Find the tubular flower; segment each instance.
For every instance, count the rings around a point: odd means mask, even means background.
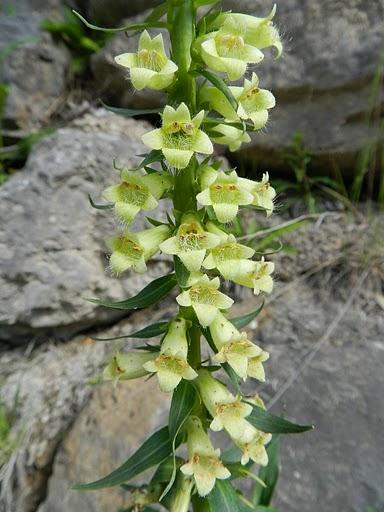
[[[140,273],[144,273],[147,269],[146,265],[146,261],[156,253],[159,248],[159,244],[169,236],[170,231],[167,226],[162,225],[149,229],[134,233],[126,231],[110,240],[108,244],[112,252],[109,262],[111,270],[118,274],[130,268]]]
[[[275,5],[268,16],[263,18],[237,13],[230,13],[232,12],[223,13],[217,17],[214,23],[214,28],[230,22],[241,26],[244,34],[244,42],[259,49],[263,49],[269,47],[274,47],[277,51],[276,58],[280,57],[282,53],[283,47],[279,33],[275,26],[273,25],[272,20],[276,13],[276,5]]]
[[[237,172],[233,171],[229,175],[222,172],[217,174],[207,188],[198,194],[196,198],[199,203],[205,206],[211,205],[219,222],[224,223],[232,221],[238,213],[239,205],[248,205],[252,203],[253,199],[253,195],[245,189],[241,187],[238,181]]]
[[[247,143],[251,141],[251,139],[247,132],[244,131],[235,127],[224,124],[216,125],[214,129],[215,133],[211,138],[215,143],[223,145],[227,145],[231,152],[237,151],[240,147],[242,143]]]
[[[152,210],[156,208],[158,204],[158,200],[171,185],[171,181],[170,176],[162,173],[156,173],[144,175],[137,171],[131,171],[125,168],[121,174],[121,184],[110,186],[103,192],[103,196],[108,200],[115,203],[114,207],[117,216],[127,224],[131,223],[140,210]]]
[[[268,444],[272,438],[271,434],[262,432],[258,430],[251,425],[249,425],[250,429],[253,433],[253,437],[251,441],[246,442],[233,438],[234,442],[242,452],[241,463],[243,465],[247,465],[250,459],[255,463],[265,466],[268,464],[268,455],[264,445]]]
[[[219,312],[209,327],[210,333],[216,346],[225,344],[232,338],[237,335],[240,335],[239,331],[235,327],[229,320],[227,320],[223,314]]]
[[[135,379],[147,375],[148,373],[143,367],[143,365],[154,358],[155,354],[152,352],[141,351],[139,352],[135,352],[123,353],[117,352],[105,368],[102,375],[104,381],[114,381]]]
[[[220,449],[215,450],[207,434],[204,430],[201,422],[199,418],[195,416],[191,416],[188,420],[187,425],[187,441],[189,461],[180,468],[182,473],[188,476],[193,476],[196,486],[199,495],[203,497],[210,493],[214,486],[216,479],[226,479],[230,477],[230,473],[219,458],[220,454]]]
[[[245,37],[247,30],[246,26],[236,20],[229,18],[224,20],[219,30],[210,33],[198,40],[197,43],[202,58],[207,66],[212,70],[226,73],[231,81],[237,80],[245,74],[248,63],[257,64],[264,58],[263,53],[256,47],[246,42]]]
[[[176,235],[166,240],[160,244],[160,250],[166,254],[177,255],[190,272],[195,272],[199,271],[207,250],[219,244],[220,238],[216,235],[208,232],[204,230],[197,217],[191,214],[184,216],[182,222],[177,231]]]
[[[252,257],[255,252],[252,248],[237,243],[235,238],[232,234],[228,234],[222,241],[220,244],[210,250],[208,255],[203,262],[203,267],[209,270],[217,268],[220,273],[225,279],[229,279],[233,275],[233,271],[242,261]]]
[[[204,117],[204,110],[200,111],[192,120],[188,107],[182,102],[176,110],[168,105],[164,109],[161,128],[150,131],[142,136],[143,143],[152,149],[161,150],[168,162],[176,168],[181,169],[187,166],[194,153],[213,154],[213,145],[206,133],[199,129]]]
[[[146,87],[156,90],[160,90],[166,88],[173,82],[175,74],[178,68],[176,64],[167,58],[164,47],[163,38],[161,34],[157,35],[152,40],[146,29],[140,36],[138,49],[138,53],[125,53],[115,57],[116,63],[124,67],[129,68],[131,81],[136,90],[141,90]]]
[[[210,428],[215,431],[219,431],[225,429],[232,438],[248,442],[253,438],[254,434],[250,429],[251,425],[244,419],[252,413],[252,406],[243,402],[238,398],[231,394],[224,384],[212,377],[208,371],[204,370],[200,370],[199,375],[195,382],[198,388],[202,401],[212,417]]]
[[[234,335],[230,340],[224,343],[221,343],[218,338],[214,339],[215,344],[219,352],[213,357],[217,362],[222,363],[227,362],[239,376],[245,381],[249,372],[249,365],[252,364],[252,368],[256,366],[253,361],[259,357],[260,357],[263,352],[261,348],[254,344],[247,338],[247,335],[244,331],[243,333]],[[260,365],[262,369],[261,362]],[[252,373],[257,373],[256,371]]]
[[[169,324],[168,331],[162,342],[160,353],[156,358],[144,364],[144,368],[149,372],[157,373],[160,389],[164,392],[169,392],[173,391],[182,379],[191,380],[196,378],[197,374],[187,362],[188,346],[188,341],[186,336],[187,322],[182,318],[177,318]]]
[[[271,293],[273,289],[273,280],[271,276],[274,270],[274,263],[265,261],[263,256],[259,262],[246,260],[242,260],[237,269],[234,269],[233,272],[229,278],[236,283],[254,289],[254,294],[258,295],[262,292]]]
[[[219,291],[220,281],[218,277],[209,280],[208,276],[204,275],[189,288],[176,297],[176,299],[179,305],[187,307],[192,306],[202,327],[206,327],[210,325],[217,315],[220,309],[227,309],[231,307],[234,301],[231,298]]]
[[[269,180],[269,176],[268,172],[264,173],[260,182],[254,181],[244,178],[239,178],[239,181],[243,187],[253,194],[254,199],[252,203],[253,205],[266,210],[267,216],[269,216],[272,214],[274,207],[274,203],[273,201],[276,195],[275,189],[270,185]]]
[[[245,120],[249,119],[253,122],[255,130],[263,128],[268,120],[268,109],[275,107],[275,98],[271,92],[267,90],[259,88],[259,80],[256,74],[253,72],[251,80],[245,79],[243,87],[228,87],[239,104],[236,111],[222,92],[216,88],[211,86],[205,86],[201,92],[201,100],[209,103],[210,107],[218,112],[229,121],[238,121],[240,118]]]

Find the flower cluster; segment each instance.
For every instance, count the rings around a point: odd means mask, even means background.
[[[109,241],[111,270],[118,274],[128,270],[145,273],[147,261],[158,252],[173,257],[179,289],[176,299],[179,309],[175,317],[170,319],[159,343],[146,349],[115,354],[104,370],[104,381],[117,381],[155,375],[163,392],[172,393],[189,380],[198,395],[195,406],[180,428],[188,449],[188,458],[179,469],[180,489],[175,494],[179,509],[187,511],[191,494],[195,490],[203,498],[211,492],[217,479],[229,479],[230,472],[209,438],[208,431],[225,431],[241,453],[239,463],[246,465],[250,461],[262,465],[269,463],[266,447],[272,436],[256,428],[248,419],[255,408],[264,408],[261,399],[235,395],[213,373],[221,366],[239,379],[265,380],[264,364],[270,355],[229,319],[234,300],[221,290],[222,279],[252,289],[255,295],[272,292],[274,264],[256,256],[254,249],[237,241],[230,228],[241,208],[249,207],[273,214],[275,194],[266,171],[258,181],[242,177],[233,169],[220,171],[220,164],[213,156],[213,143],[224,144],[232,152],[251,139],[248,132],[263,129],[276,100],[270,91],[260,88],[258,75],[253,71],[245,77],[249,65],[253,66],[263,61],[265,48],[274,47],[280,56],[282,47],[278,32],[272,22],[275,8],[265,19],[223,11],[200,22],[189,46],[193,50],[188,57],[197,64],[193,69],[206,67],[208,75],[219,72],[221,79],[197,83],[194,73],[180,75],[181,65],[185,66],[185,45],[178,44],[178,38],[186,37],[181,27],[171,27],[172,61],[166,53],[161,33],[153,38],[145,30],[141,35],[137,52],[116,56],[116,63],[129,69],[131,82],[135,88],[167,89],[170,105],[165,106],[156,128],[142,135],[143,142],[151,151],[145,163],[134,169],[122,169],[120,181],[104,190],[104,196],[123,226],[121,233]],[[137,232],[130,227],[138,214],[155,209],[163,198],[171,198],[174,208],[165,221],[151,221],[155,226]],[[209,362],[200,359],[200,337],[206,337],[212,351]],[[183,85],[186,84],[184,101],[179,100]],[[242,78],[241,85],[225,84]]]

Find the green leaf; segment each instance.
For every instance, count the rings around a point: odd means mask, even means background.
[[[167,13],[168,6],[167,2],[164,2],[153,9],[151,13],[146,17],[145,21],[148,22],[157,21]]]
[[[111,209],[114,208],[114,203],[110,203],[100,204],[95,203],[92,198],[91,195],[88,194],[88,199],[92,207],[99,210]]]
[[[75,490],[95,490],[119,485],[128,481],[144,471],[161,462],[169,456],[172,451],[172,445],[169,436],[168,426],[166,426],[156,432],[148,439],[142,445],[125,463],[105,477],[91,483],[83,484],[79,484],[74,487]]]
[[[172,442],[173,460],[173,470],[170,479],[159,500],[160,502],[171,488],[176,478],[176,459],[175,450],[177,437],[183,426],[186,420],[190,415],[194,406],[196,397],[196,392],[194,386],[188,381],[182,380],[178,385],[173,393],[169,417],[169,436]]]
[[[211,492],[207,497],[211,512],[249,512],[252,510],[242,502],[240,496],[236,491],[229,480],[216,480],[215,486]]]
[[[313,429],[314,425],[298,425],[275,415],[253,404],[249,404],[253,406],[253,408],[251,415],[247,417],[247,421],[251,423],[256,428],[264,432],[276,434],[287,434],[302,433]]]
[[[153,163],[163,161],[164,157],[161,150],[151,150],[148,154],[144,155],[138,155],[140,156],[144,156],[144,158],[137,168],[138,169],[144,168],[145,167]]]
[[[145,308],[156,303],[170,292],[170,290],[176,286],[177,282],[176,277],[174,273],[171,273],[156,279],[143,288],[136,296],[125,300],[112,302],[99,299],[86,299],[95,304],[114,309],[128,310]]]
[[[130,338],[134,338],[147,339],[162,335],[166,332],[168,325],[168,321],[160,321],[162,322],[157,322],[135,332],[115,337],[103,338],[93,337],[91,338],[97,341],[111,341],[121,339]]]
[[[255,483],[252,494],[252,502],[256,505],[262,505],[268,507],[271,503],[274,491],[278,480],[279,474],[278,437],[274,436],[272,440],[269,444],[267,450],[269,461],[267,466],[260,469],[258,476],[266,485],[264,488],[260,483],[256,482]]]
[[[242,329],[246,326],[259,315],[262,310],[264,306],[264,300],[261,305],[258,308],[251,312],[245,315],[231,319],[229,319],[232,324],[238,329]]]
[[[169,417],[169,435],[171,440],[175,439],[181,428],[193,409],[196,397],[196,392],[194,386],[188,381],[182,380],[176,388],[173,394],[172,399]]]
[[[164,23],[157,21],[150,21],[142,23],[137,23],[131,24],[121,27],[115,28],[111,28],[101,27],[94,25],[89,22],[80,14],[77,11],[73,10],[72,11],[87,27],[91,29],[108,33],[112,33],[129,31],[134,30],[142,30],[148,28],[166,28],[168,23]]]
[[[237,111],[238,103],[227,85],[224,80],[217,75],[203,69],[198,69],[196,74],[200,74],[210,82],[223,93],[235,111]],[[219,135],[222,136],[222,134]]]
[[[112,112],[118,115],[128,118],[130,118],[143,115],[152,114],[159,114],[163,109],[159,108],[145,109],[132,109],[109,106],[103,102],[101,102],[103,107],[107,110]]]
[[[195,8],[196,8],[207,5],[211,4],[215,4],[222,0],[194,0],[194,4]]]
[[[185,288],[187,285],[188,280],[190,276],[190,273],[178,256],[174,256],[174,265],[176,277],[177,278],[178,284],[181,288]]]
[[[172,476],[174,469],[174,464],[176,460],[176,466],[179,467],[184,463],[183,459],[179,457],[173,458],[175,456],[171,455],[159,465],[154,474],[150,482],[151,485],[162,483],[168,483]]]

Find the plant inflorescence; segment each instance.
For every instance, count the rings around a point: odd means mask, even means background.
[[[268,453],[276,453],[271,435],[306,431],[311,427],[297,425],[269,413],[259,395],[245,396],[239,383],[249,378],[265,381],[264,364],[270,356],[263,348],[253,343],[243,329],[262,309],[234,319],[229,310],[235,301],[220,290],[222,279],[251,289],[258,295],[272,292],[274,265],[249,246],[241,244],[227,227],[236,219],[239,209],[248,206],[272,215],[275,190],[270,186],[268,173],[264,173],[259,182],[239,177],[234,169],[221,171],[221,162],[214,156],[214,143],[226,145],[232,152],[250,140],[249,132],[263,128],[275,103],[273,93],[261,88],[254,66],[264,60],[263,50],[272,47],[279,57],[283,46],[273,20],[275,9],[263,18],[206,8],[218,2],[206,0],[168,0],[156,8],[144,23],[113,29],[96,28],[83,19],[89,27],[105,31],[142,30],[137,51],[116,56],[116,62],[126,68],[135,89],[147,88],[167,91],[167,104],[160,114],[161,123],[141,138],[150,151],[135,169],[121,169],[119,183],[109,186],[104,193],[106,204],[93,206],[112,209],[124,228],[109,241],[111,270],[117,275],[130,270],[145,273],[147,261],[159,251],[173,258],[174,270],[150,283],[135,297],[113,303],[95,299],[97,304],[120,309],[144,308],[158,302],[177,286],[178,312],[174,318],[148,326],[132,335],[145,339],[160,336],[160,343],[113,355],[104,370],[101,380],[114,382],[152,376],[157,378],[161,390],[172,396],[168,424],[150,436],[126,462],[110,474],[92,483],[77,485],[80,490],[93,490],[119,485],[131,491],[131,511],[148,510],[154,503],[174,512],[200,511],[223,512],[257,510],[256,505],[269,506],[272,491],[263,492],[268,483],[257,481],[258,488],[248,500],[233,484],[236,478],[249,476],[252,464],[268,466]],[[150,220],[152,228],[136,231],[130,227],[139,212],[154,210],[162,198],[171,198],[173,205],[166,222]],[[225,431],[233,447],[222,453],[215,445],[211,432]],[[136,488],[129,481],[144,471],[156,467],[150,483]],[[151,36],[147,30],[153,28],[168,29],[172,51],[166,52],[162,34]],[[206,339],[212,354],[208,361],[201,358],[201,339]],[[228,386],[220,378],[222,369],[227,375]],[[240,79],[238,86],[229,84]],[[253,70],[244,78],[250,66]]]

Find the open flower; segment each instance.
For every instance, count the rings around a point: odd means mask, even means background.
[[[248,374],[249,370],[248,371],[249,365],[253,360],[262,354],[262,349],[248,340],[247,334],[244,332],[240,334],[236,334],[225,343],[221,343],[220,338],[213,338],[218,351],[214,358],[217,362],[222,363],[226,362],[231,366],[238,376],[245,380]]]
[[[233,272],[241,261],[251,258],[254,255],[255,251],[251,248],[236,242],[236,238],[231,234],[224,234],[221,243],[210,250],[208,255],[203,262],[203,267],[209,270],[217,268],[220,273],[225,279],[229,279]],[[212,229],[208,226],[207,224],[207,229]]]
[[[141,35],[139,41],[138,53],[125,53],[115,57],[115,61],[120,65],[130,69],[130,78],[135,89],[140,90],[146,87],[156,90],[160,90],[166,88],[173,82],[175,74],[178,68],[176,64],[167,58],[164,47],[163,38],[161,34],[157,35],[152,39],[145,29]]]
[[[253,205],[266,210],[267,216],[269,216],[272,214],[274,207],[274,203],[273,201],[276,195],[275,189],[270,185],[269,180],[269,176],[268,172],[263,173],[262,180],[258,182],[244,178],[239,178],[239,183],[240,181],[242,187],[246,188],[248,191],[252,193],[254,199],[252,203]]]
[[[187,307],[192,306],[200,323],[204,327],[210,326],[220,309],[227,309],[231,307],[234,301],[231,298],[219,291],[220,281],[218,277],[209,280],[208,276],[204,275],[189,288],[176,297],[176,299],[179,305]]]
[[[149,373],[144,369],[143,365],[154,358],[156,354],[152,352],[140,351],[133,352],[124,353],[116,352],[104,370],[102,376],[104,381],[109,381],[128,380],[138,378],[146,375]]]
[[[213,154],[213,145],[206,133],[199,129],[204,117],[204,110],[200,111],[192,120],[188,107],[182,102],[176,110],[170,106],[166,106],[163,113],[162,123],[162,127],[151,131],[142,136],[143,143],[152,149],[161,150],[168,162],[175,167],[181,169],[187,166],[194,153]]]
[[[264,445],[268,444],[272,440],[272,435],[268,433],[261,432],[251,425],[250,426],[252,433],[253,431],[253,436],[250,441],[246,442],[233,438],[233,440],[239,449],[242,451],[241,464],[244,465],[248,464],[249,460],[251,460],[255,463],[265,466],[268,464],[268,455]]]
[[[184,216],[175,236],[169,238],[160,244],[160,250],[166,254],[177,255],[190,272],[195,272],[199,271],[206,254],[207,249],[212,248],[220,242],[220,238],[216,235],[208,232],[204,230],[197,217],[191,214]]]
[[[272,20],[276,13],[276,5],[275,5],[268,16],[264,18],[238,13],[227,12],[220,15],[214,20],[213,28],[222,26],[222,24],[231,23],[241,26],[245,43],[253,46],[259,49],[274,47],[277,51],[276,58],[280,57],[283,47],[279,33],[275,26],[273,25]]]
[[[216,479],[226,479],[230,477],[230,473],[220,460],[220,450],[214,448],[207,434],[204,430],[201,422],[199,418],[195,416],[191,416],[187,421],[187,442],[189,461],[180,468],[182,473],[188,476],[193,476],[196,486],[199,495],[203,497],[210,493],[214,486]]]
[[[262,292],[271,293],[273,289],[273,280],[271,276],[274,270],[274,263],[265,261],[264,257],[259,261],[242,260],[238,266],[228,278],[238,284],[254,289],[254,294],[258,295]]]
[[[233,220],[238,213],[239,206],[251,204],[253,200],[253,195],[245,189],[241,187],[238,181],[237,172],[233,171],[230,174],[218,173],[210,185],[197,195],[197,201],[201,204],[205,206],[211,205],[219,222],[225,223]]]
[[[248,442],[253,439],[254,433],[251,428],[252,426],[244,419],[252,413],[252,406],[242,401],[230,393],[226,386],[216,379],[206,370],[199,370],[199,375],[195,382],[198,388],[202,401],[213,419],[209,427],[216,432],[225,429],[232,438],[244,442]]]
[[[214,127],[215,134],[211,135],[212,140],[218,144],[227,145],[231,152],[237,151],[241,147],[242,143],[247,143],[252,140],[247,132],[235,127],[229,125],[223,124],[219,124]]]
[[[212,70],[226,73],[231,81],[237,80],[245,74],[248,63],[256,64],[260,62],[264,57],[263,53],[256,47],[247,43],[245,37],[247,29],[245,25],[229,18],[224,20],[219,30],[209,33],[196,41],[202,58],[207,66]]]
[[[172,392],[182,379],[191,380],[196,378],[197,374],[193,368],[187,363],[188,347],[188,341],[186,336],[187,324],[186,320],[182,318],[177,318],[170,323],[167,333],[164,338],[161,345],[160,354],[152,360],[144,364],[144,368],[149,372],[157,373],[160,389],[164,392]]]
[[[125,168],[121,174],[121,184],[110,186],[103,192],[103,196],[108,200],[114,203],[116,215],[125,223],[130,224],[140,210],[152,210],[156,208],[158,204],[158,200],[171,185],[171,181],[170,176],[163,173],[155,173],[143,175],[140,171],[131,171]]]
[[[268,120],[268,109],[275,107],[275,99],[273,95],[270,91],[259,88],[259,80],[256,74],[253,72],[251,80],[245,79],[243,87],[237,87],[233,86],[229,88],[238,103],[238,107],[236,111],[222,92],[215,87],[209,86],[204,86],[201,91],[201,100],[209,103],[210,107],[220,113],[223,117],[229,121],[237,121],[241,119],[245,120],[249,119],[253,122],[255,130],[263,128]]]
[[[167,226],[162,225],[149,229],[134,233],[126,231],[119,235],[112,238],[108,244],[112,252],[109,262],[111,270],[118,274],[130,268],[140,273],[144,273],[147,269],[146,265],[146,261],[158,251],[160,243],[168,237],[170,232]]]

